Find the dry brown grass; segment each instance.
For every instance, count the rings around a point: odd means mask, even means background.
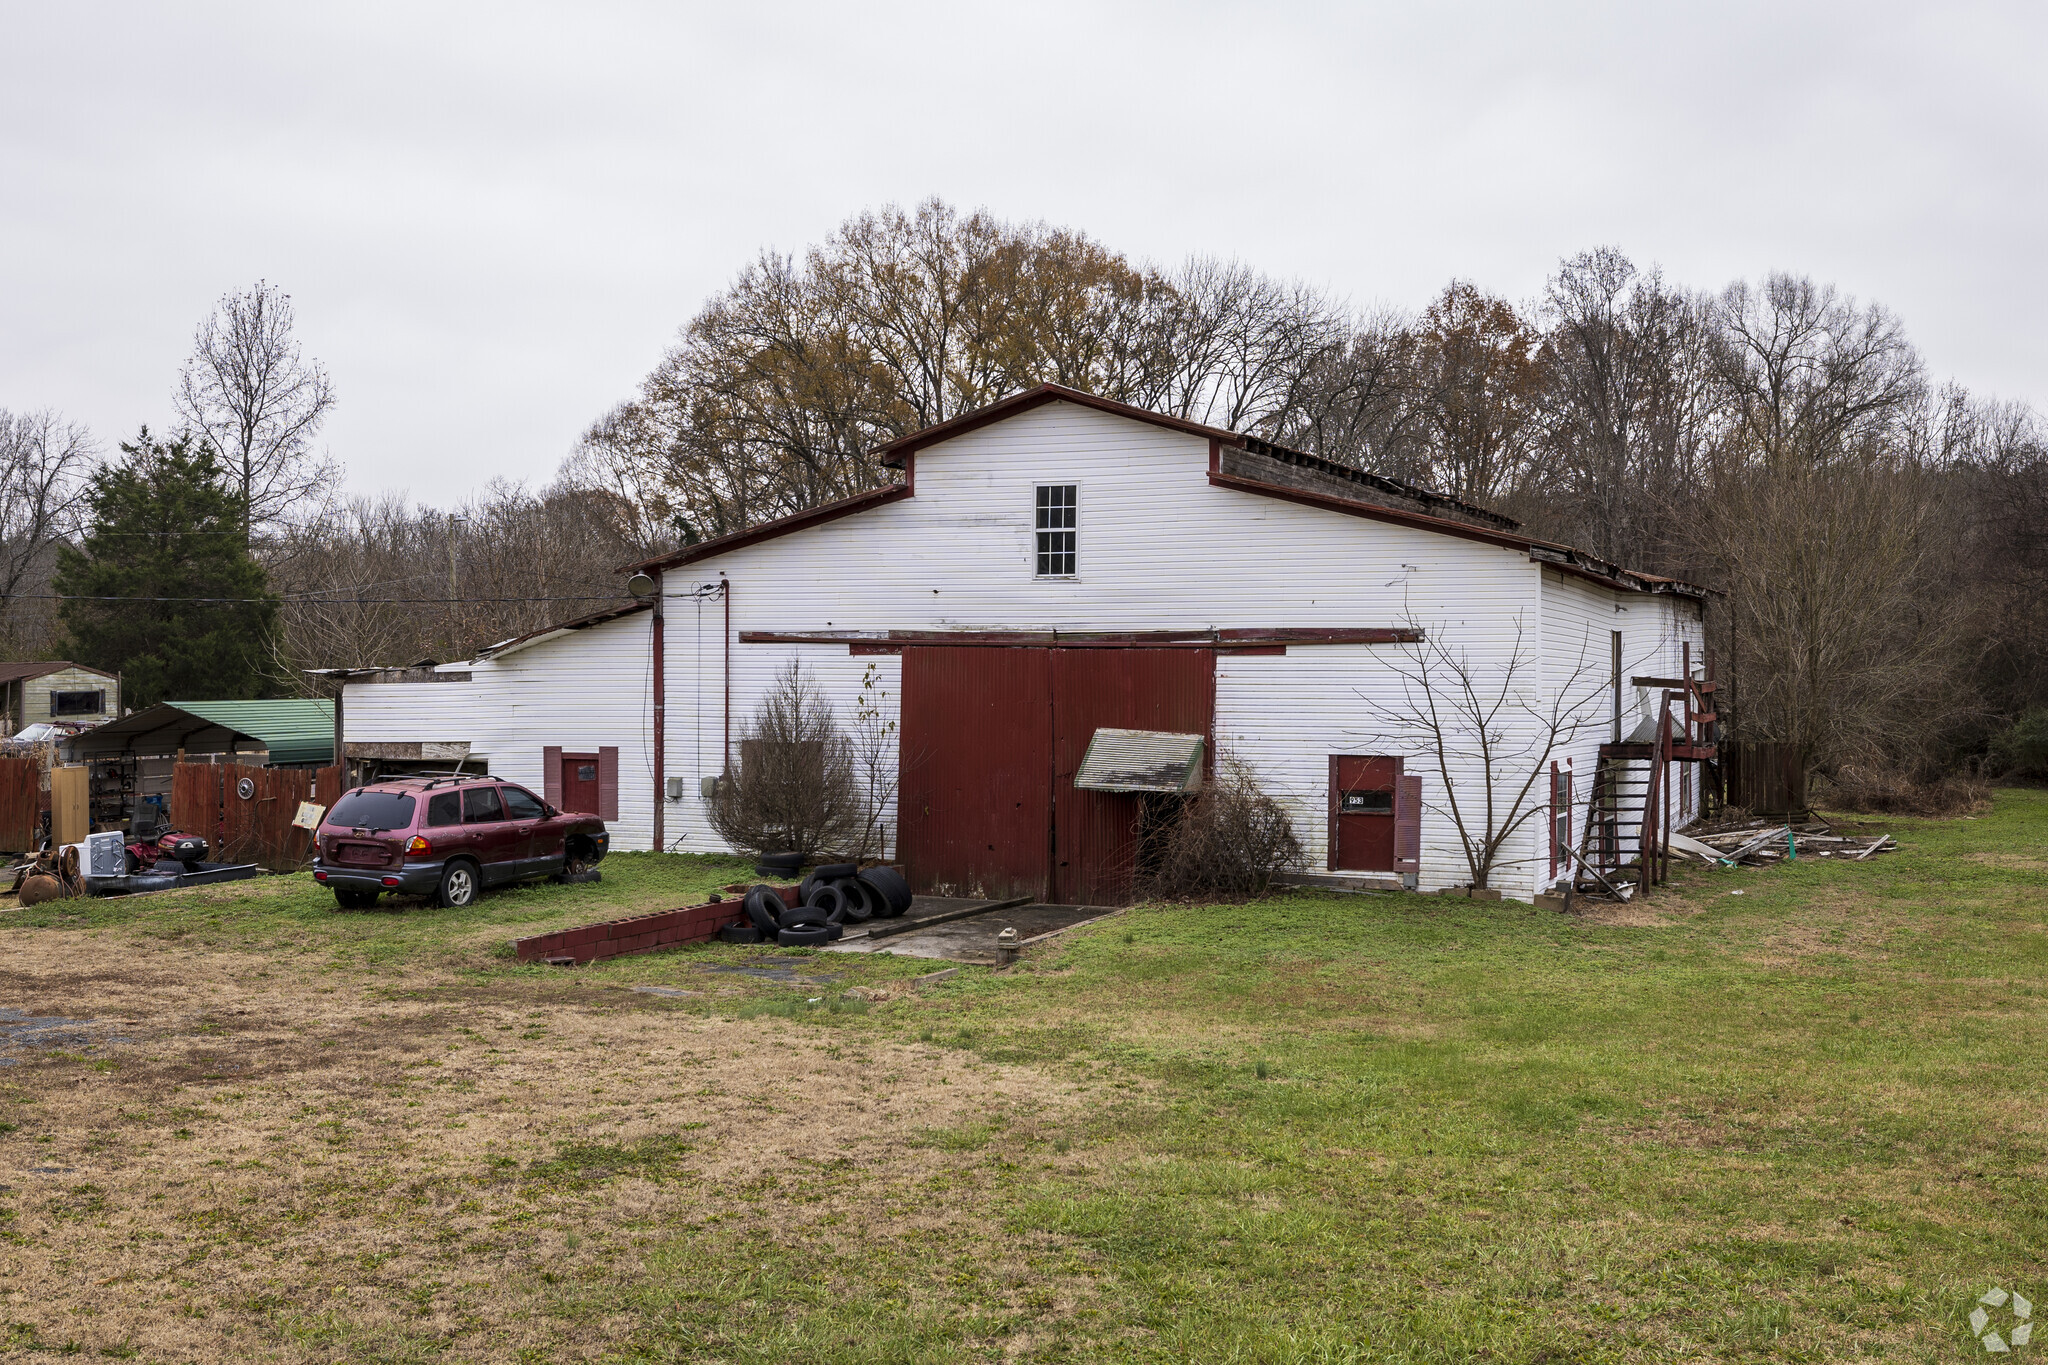
[[[635,1277],[657,1227],[779,1232],[800,1227],[813,1255],[844,1239],[989,1234],[967,1170],[983,1158],[922,1139],[933,1131],[1045,1122],[1075,1093],[1020,1068],[992,1068],[957,1050],[837,1041],[829,1031],[781,1021],[705,1019],[648,995],[576,982],[475,987],[427,975],[376,984],[272,966],[253,955],[178,950],[140,957],[82,933],[47,931],[13,940],[0,1006],[100,1021],[97,1048],[0,1067],[0,1114],[20,1128],[0,1141],[0,1173],[16,1216],[0,1228],[0,1327],[8,1345],[137,1352],[152,1361],[317,1360],[423,1351],[457,1359],[584,1358],[631,1326],[625,1310],[563,1318],[536,1308],[572,1293],[586,1304]]]

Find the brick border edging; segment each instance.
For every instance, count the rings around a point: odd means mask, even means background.
[[[578,965],[612,957],[653,951],[714,939],[721,928],[747,922],[740,899],[684,907],[572,928],[511,941],[519,962],[571,959]],[[797,886],[775,887],[786,903],[794,903]]]

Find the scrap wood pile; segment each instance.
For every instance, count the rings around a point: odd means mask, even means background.
[[[1672,834],[1668,841],[1672,852],[1712,866],[1767,866],[1797,857],[1843,858],[1860,862],[1880,853],[1896,850],[1897,845],[1887,833],[1874,836],[1836,836],[1827,824],[1775,825],[1755,820],[1745,827],[1695,835]]]
[[[722,937],[735,942],[772,942],[785,946],[817,946],[843,937],[845,925],[901,916],[911,907],[912,894],[907,880],[894,867],[878,866],[862,869],[852,862],[820,865],[800,884],[794,905],[787,902],[771,885],[755,885],[744,894],[743,906],[748,923],[723,932]],[[771,876],[786,869],[765,862],[756,871]]]

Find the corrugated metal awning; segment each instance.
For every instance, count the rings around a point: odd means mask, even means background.
[[[1077,789],[1111,792],[1177,793],[1194,790],[1199,784],[1204,741],[1203,735],[1098,727],[1073,781]]]

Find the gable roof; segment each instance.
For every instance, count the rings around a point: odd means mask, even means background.
[[[871,452],[883,466],[905,470],[905,480],[708,540],[665,556],[621,566],[616,572],[660,571],[818,525],[914,495],[917,451],[1053,402],[1064,402],[1210,440],[1212,453],[1211,485],[1524,551],[1534,560],[1618,590],[1705,597],[1709,590],[1675,579],[1639,573],[1565,545],[1519,534],[1519,521],[1444,494],[1281,447],[1255,437],[1136,407],[1049,382],[881,445]],[[1288,464],[1303,465],[1355,483],[1457,513],[1465,519],[1429,514],[1224,473],[1215,468],[1215,451],[1224,446],[1251,451]]]
[[[1057,400],[1183,433],[1236,445],[1246,439],[1239,434],[1170,415],[1154,412],[1057,384],[1047,383],[1009,396],[949,420],[896,439],[870,451],[886,467],[902,468],[907,458],[919,450]]]
[[[13,662],[0,663],[0,684],[29,680],[63,670],[76,669],[111,679],[116,678],[115,673],[66,660],[53,661]]]

